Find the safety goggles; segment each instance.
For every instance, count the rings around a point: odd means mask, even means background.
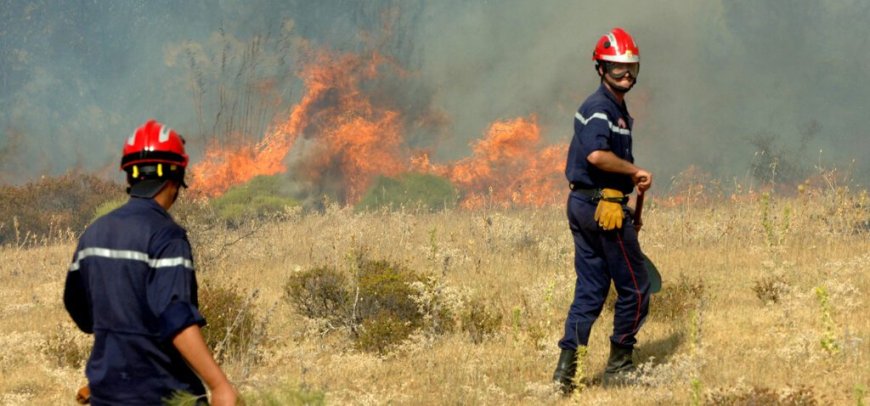
[[[627,63],[609,62],[605,62],[605,67],[606,71],[609,75],[615,79],[619,80],[629,74],[634,78],[638,78],[639,68],[640,68],[639,63]]]

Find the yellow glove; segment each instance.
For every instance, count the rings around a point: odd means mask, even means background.
[[[623,212],[622,201],[625,199],[623,193],[617,190],[605,188],[601,192],[602,196],[598,204],[594,217],[603,230],[607,231],[621,228],[622,226],[624,213]]]

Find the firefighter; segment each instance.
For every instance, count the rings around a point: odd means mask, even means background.
[[[637,236],[637,230],[628,214],[627,197],[636,186],[640,194],[652,185],[652,173],[633,164],[632,147],[632,118],[627,109],[624,97],[636,83],[639,70],[639,50],[632,37],[621,28],[615,28],[598,40],[593,53],[595,68],[600,78],[600,86],[580,107],[574,118],[574,134],[569,148],[565,172],[570,188],[567,206],[567,213],[574,244],[576,281],[574,299],[567,316],[563,338],[558,342],[561,352],[553,379],[566,394],[573,390],[578,348],[587,346],[592,326],[600,314],[612,281],[618,296],[615,304],[613,333],[610,337],[610,354],[604,373],[605,384],[621,381],[634,367],[632,356],[637,334],[647,315],[650,286]]]
[[[158,405],[178,391],[189,392],[205,402],[206,392],[203,382],[211,390],[211,405],[235,405],[238,394],[209,352],[200,329],[206,323],[198,309],[197,284],[190,245],[185,231],[167,212],[177,199],[180,188],[186,187],[184,176],[188,161],[183,138],[170,128],[150,119],[125,141],[121,166],[127,176],[129,200],[126,204],[98,219],[86,229],[80,239],[67,274],[63,304],[81,331],[94,335],[94,344],[86,369],[90,390],[90,400],[93,404]]]

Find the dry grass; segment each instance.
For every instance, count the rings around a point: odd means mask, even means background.
[[[594,384],[606,361],[611,312],[605,311],[594,330],[584,368],[594,383],[569,399],[561,398],[549,382],[558,354],[557,346],[574,283],[570,237],[562,207],[533,210],[360,213],[334,206],[319,214],[286,213],[280,220],[228,229],[179,207],[179,217],[191,231],[201,281],[215,286],[233,286],[243,292],[259,291],[250,306],[269,321],[255,356],[227,360],[223,367],[251,398],[300,388],[306,395],[286,395],[285,399],[317,398],[321,392],[329,404],[750,404],[754,402],[789,404],[867,404],[870,384],[870,319],[866,311],[870,280],[870,230],[865,229],[870,213],[866,194],[820,187],[793,197],[745,195],[721,203],[699,202],[666,207],[649,200],[641,241],[664,275],[664,289],[691,289],[695,280],[703,282],[702,297],[682,301],[680,311],[654,313],[639,334],[640,385],[610,390]],[[435,280],[440,298],[460,309],[472,302],[494,313],[495,333],[481,337],[461,328],[438,336],[419,331],[385,356],[358,351],[343,331],[330,330],[296,313],[285,296],[285,285],[292,274],[321,266],[345,269],[350,257],[363,249],[372,257],[402,264]],[[44,351],[58,341],[58,323],[74,331],[61,305],[62,284],[75,241],[70,240],[46,246],[24,247],[13,245],[0,249],[0,304],[0,342],[6,350],[0,355],[0,404],[67,404],[84,380],[81,367],[59,366],[58,355]],[[77,343],[88,338],[83,335],[60,337]]]

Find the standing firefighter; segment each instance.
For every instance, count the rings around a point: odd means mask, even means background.
[[[176,392],[183,391],[198,396],[204,401],[206,392],[200,377],[211,390],[213,405],[231,405],[236,403],[237,393],[211,355],[199,329],[206,323],[197,307],[197,285],[190,246],[184,229],[175,223],[167,211],[174,203],[181,187],[185,187],[184,174],[188,161],[182,136],[152,119],[139,128],[125,143],[121,167],[127,174],[129,202],[95,221],[81,237],[68,272],[64,294],[65,307],[80,329],[95,336],[93,349],[86,368],[92,404],[158,405]]]
[[[596,70],[601,79],[600,87],[580,107],[574,118],[574,135],[568,152],[566,174],[571,190],[568,200],[567,214],[574,242],[576,280],[575,295],[566,320],[564,336],[559,342],[561,353],[553,379],[567,393],[573,390],[578,348],[587,346],[592,326],[600,314],[612,281],[618,294],[614,314],[614,325],[609,356],[604,377],[605,383],[614,382],[633,368],[632,354],[636,335],[644,321],[648,311],[650,285],[637,237],[637,229],[628,215],[627,198],[636,184],[640,194],[651,186],[652,173],[633,165],[631,128],[632,122],[623,97],[635,85],[639,69],[639,50],[631,36],[620,28],[616,28],[599,39],[593,54]]]

